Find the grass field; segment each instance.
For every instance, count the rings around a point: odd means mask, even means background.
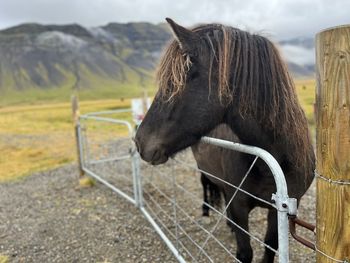
[[[8,263],[9,262],[8,257],[0,254],[0,263]]]
[[[126,77],[129,81],[121,82],[107,78],[94,76],[93,74],[86,72],[83,68],[82,70],[86,75],[89,80],[89,83],[74,91],[78,95],[81,100],[90,100],[116,98],[131,98],[140,96],[143,92],[146,89],[150,94],[154,92],[154,81],[152,77],[146,78],[141,82],[138,76],[131,72],[126,72]],[[26,105],[42,103],[53,103],[66,102],[72,93],[72,86],[74,85],[75,79],[67,76],[67,81],[59,87],[41,88],[28,86],[24,89],[17,90],[13,89],[0,89],[0,108],[2,107],[27,104]]]
[[[70,103],[58,103],[54,104],[48,104],[24,106],[13,106],[0,109],[0,150],[2,154],[0,156],[0,181],[19,178],[25,175],[33,172],[53,168],[74,161],[76,157],[74,134],[71,109]],[[96,111],[109,110],[128,107],[130,104],[130,100],[101,100],[97,101],[85,101],[80,103],[80,109],[82,113]],[[125,115],[121,118],[127,118]]]
[[[53,103],[50,99],[48,104],[38,98],[35,105],[33,99],[28,100],[21,104],[16,99],[16,105],[4,106],[0,109],[0,182],[10,180],[17,179],[34,172],[53,168],[74,161],[76,157],[76,153],[70,103],[66,102]],[[296,80],[298,96],[305,111],[314,135],[314,119],[313,115],[315,87],[315,82],[312,80]],[[131,104],[129,99],[122,100],[118,99],[101,99],[103,100],[85,100],[80,103],[80,109],[81,113],[115,109],[128,107]],[[130,115],[124,114],[119,118],[130,119]],[[115,96],[109,94],[101,96],[105,98],[107,95],[111,98]],[[91,98],[92,95],[84,95],[85,99]],[[125,93],[125,97],[130,97],[132,94]],[[32,103],[29,105],[25,103]]]

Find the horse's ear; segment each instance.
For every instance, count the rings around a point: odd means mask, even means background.
[[[187,53],[191,53],[195,48],[196,37],[194,33],[190,30],[183,27],[174,22],[171,18],[166,18],[166,20],[169,24],[171,28],[175,38],[178,42],[182,50]]]

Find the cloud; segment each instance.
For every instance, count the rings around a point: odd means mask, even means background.
[[[292,62],[299,65],[311,65],[314,63],[315,59],[315,53],[314,49],[308,49],[303,47],[292,45],[283,45],[281,48],[282,54],[286,59],[287,61]]]
[[[307,35],[312,35],[325,28],[336,25],[350,23],[348,12],[350,8],[350,0],[286,0],[282,1],[274,0],[267,1],[263,0],[220,0],[216,1],[210,0],[193,1],[189,0],[108,0],[72,0],[68,1],[58,0],[12,0],[0,2],[0,28],[7,27],[26,22],[53,23],[63,24],[68,23],[77,23],[87,26],[94,26],[103,25],[109,22],[147,21],[155,23],[164,22],[164,17],[171,17],[180,23],[188,26],[199,23],[208,22],[220,22],[255,32],[261,32],[279,39]]]

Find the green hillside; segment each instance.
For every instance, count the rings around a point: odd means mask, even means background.
[[[105,26],[87,29],[79,25],[74,24],[61,26],[53,25],[25,24],[0,31],[0,106],[17,103],[31,103],[39,100],[50,101],[60,101],[68,99],[71,93],[79,93],[82,99],[95,99],[115,97],[126,97],[139,96],[144,88],[152,88],[153,72],[162,48],[170,38],[170,34],[164,27],[147,23],[133,23],[125,24],[111,23]]]

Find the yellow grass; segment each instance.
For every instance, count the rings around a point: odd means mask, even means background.
[[[76,152],[71,113],[71,107],[70,103],[57,103],[55,104],[11,106],[0,108],[0,182],[19,178],[25,175],[38,171],[54,168],[67,163],[75,161],[76,157]],[[315,87],[315,80],[297,80],[296,84],[298,95],[314,134],[314,119],[313,115]],[[100,100],[98,101],[86,101],[80,103],[81,114],[83,113],[129,107],[131,100]],[[102,140],[108,137],[110,138],[111,134],[125,132],[109,124],[96,123],[89,124],[89,134]],[[121,118],[130,120],[130,115],[122,113]]]
[[[0,182],[11,179],[16,179],[28,174],[38,171],[54,168],[73,161],[76,159],[76,152],[72,120],[71,107],[70,103],[60,103],[58,104],[7,107],[0,109]],[[80,104],[81,113],[83,113],[129,107],[131,100],[103,100],[101,101],[87,101]],[[98,123],[91,126],[91,133],[95,129],[99,128]],[[129,118],[124,115],[123,118]],[[111,129],[109,135],[113,130]]]
[[[8,263],[9,261],[8,257],[4,255],[1,255],[0,253],[0,263]]]
[[[315,122],[314,115],[315,93],[315,89],[316,85],[315,80],[311,79],[307,80],[297,80],[295,81],[298,97],[305,112],[306,116],[307,117],[312,136],[315,143]]]

